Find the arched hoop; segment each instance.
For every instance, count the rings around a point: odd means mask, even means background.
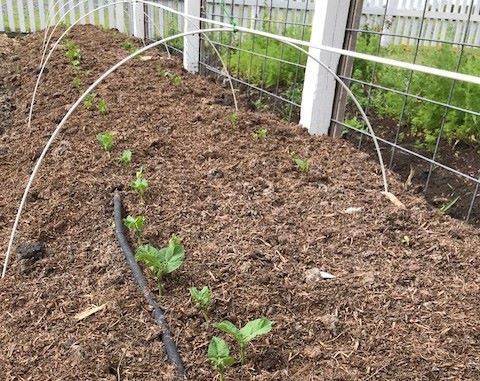
[[[97,8],[87,13],[79,18],[71,25],[66,29],[53,45],[41,66],[32,94],[27,122],[27,129],[30,129],[33,116],[33,113],[36,97],[45,68],[55,49],[72,28],[82,20],[98,10],[101,9],[119,4],[129,3],[133,0],[122,0],[110,3]],[[207,42],[209,42],[217,55],[227,75],[234,102],[235,109],[238,111],[238,103],[230,73],[225,63],[218,50],[210,39],[206,35]],[[134,0],[141,3],[147,3],[143,0]],[[187,23],[192,21],[187,19]],[[48,46],[49,41],[47,43]]]
[[[62,23],[69,13],[79,6],[88,2],[88,0],[81,0],[75,6],[70,6],[68,10],[64,13],[54,26],[47,39],[48,30],[51,27],[47,26],[46,28],[43,42],[43,46],[42,57],[40,62],[40,66],[41,66],[45,58],[46,53],[51,40],[55,32],[58,27]],[[53,17],[54,21],[58,17],[59,13],[64,10],[67,6],[71,5],[77,0],[70,0],[62,6],[55,14]],[[103,9],[105,7],[101,6],[89,12],[83,18],[82,16],[77,20],[81,20],[99,10]],[[158,34],[161,35],[161,34],[156,24],[152,23]],[[166,51],[170,58],[170,52],[168,46],[165,44]],[[144,11],[144,16],[148,17],[148,20],[152,21],[151,17]],[[130,0],[129,3],[139,2],[142,3],[141,1],[137,0]],[[118,3],[106,3],[107,8],[110,4],[114,5]],[[124,13],[129,16],[128,12],[123,9]],[[48,13],[49,17],[51,15]]]

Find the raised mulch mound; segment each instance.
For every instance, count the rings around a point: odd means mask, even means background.
[[[390,175],[392,190],[407,207],[401,210],[383,196],[378,165],[347,142],[326,137],[313,137],[297,126],[288,125],[269,114],[240,112],[237,127],[230,124],[231,98],[227,91],[205,78],[182,73],[179,59],[168,59],[163,51],[157,50],[149,61],[134,60],[119,70],[97,89],[97,97],[107,100],[108,114],[78,108],[48,155],[29,198],[17,240],[19,244],[37,241],[45,245],[45,253],[37,262],[13,261],[6,278],[0,282],[0,373],[2,380],[169,380],[175,376],[158,337],[159,332],[116,243],[112,223],[112,189],[122,186],[128,213],[146,216],[145,241],[161,247],[173,232],[183,237],[186,253],[185,264],[165,282],[166,294],[160,299],[191,380],[212,380],[215,374],[205,355],[211,336],[225,336],[206,323],[190,302],[187,287],[209,285],[216,298],[210,312],[212,322],[227,319],[240,325],[263,315],[274,321],[273,332],[250,345],[247,364],[227,370],[226,380],[480,380],[480,259],[478,230],[433,211],[420,196],[405,191],[395,176]],[[127,38],[119,33],[82,25],[69,37],[79,45],[82,57],[80,75],[69,64],[62,49],[55,53],[37,99],[32,130],[26,130],[26,117],[42,44],[42,32],[2,45],[0,90],[12,96],[17,109],[10,108],[11,126],[5,127],[0,139],[0,166],[4,184],[0,190],[0,244],[5,249],[20,196],[38,154],[61,117],[80,94],[71,82],[78,76],[84,88],[106,69],[127,54],[120,44]],[[139,166],[143,166],[150,185],[143,204],[128,186]],[[103,152],[94,138],[97,133],[108,130],[115,131],[115,146],[110,156]],[[312,161],[308,176],[296,172],[291,159],[292,153]],[[314,267],[337,276],[333,280],[314,280],[306,277]],[[117,158],[124,148],[133,150],[133,166],[122,167]],[[78,322],[73,316],[92,306],[107,305],[100,311]],[[269,129],[265,143],[254,138],[252,132],[261,127]],[[181,83],[174,84],[165,71],[182,75]],[[146,269],[153,289],[156,284]]]

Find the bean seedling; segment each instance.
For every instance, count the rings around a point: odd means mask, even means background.
[[[145,219],[143,216],[139,216],[133,217],[135,216],[128,215],[123,221],[124,224],[128,229],[134,233],[136,237],[138,242],[141,243],[142,239],[142,233],[144,229],[145,223]]]
[[[94,100],[97,94],[95,93],[91,93],[86,95],[83,102],[85,109],[90,110],[93,108]]]
[[[148,182],[144,177],[143,171],[143,167],[136,172],[136,177],[134,181],[132,181],[131,186],[134,191],[143,199],[143,197],[145,193],[148,188]]]
[[[239,117],[237,112],[233,112],[228,115],[228,118],[233,128],[236,128],[238,124]]]
[[[182,77],[174,73],[167,71],[165,71],[161,70],[160,73],[161,75],[170,80],[170,82],[174,85],[178,87],[179,86],[182,84]]]
[[[82,89],[81,88],[81,80],[79,78],[75,78],[72,82],[73,87],[77,89],[78,90]]]
[[[218,371],[219,375],[219,380],[224,381],[224,375],[226,368],[234,364],[235,362],[234,358],[230,356],[230,352],[228,344],[222,339],[218,337],[214,336],[211,341],[208,348],[208,357],[212,364],[214,368]]]
[[[272,327],[272,322],[265,318],[260,318],[249,322],[241,329],[237,328],[234,324],[229,321],[223,321],[214,324],[214,327],[232,336],[236,340],[239,345],[240,349],[240,361],[243,366],[246,360],[245,349],[248,343],[258,337],[266,334],[271,331]]]
[[[132,151],[130,150],[124,150],[120,156],[119,160],[124,166],[128,166],[131,163],[132,159]]]
[[[266,140],[268,130],[265,128],[258,128],[254,133],[254,137],[262,142]]]
[[[106,131],[108,132],[104,132],[100,133],[96,136],[97,140],[105,151],[110,152],[113,146],[113,133],[110,131]]]
[[[173,272],[181,266],[184,260],[185,254],[184,248],[180,239],[173,234],[165,248],[158,249],[151,245],[141,245],[136,251],[135,259],[139,262],[143,262],[154,274],[157,280],[159,294],[162,295],[163,291],[163,283],[164,276]]]
[[[210,305],[213,296],[211,290],[206,286],[199,290],[195,287],[190,288],[189,290],[192,301],[194,302],[196,306],[201,312],[205,320],[208,321],[208,309]]]
[[[122,41],[121,47],[127,51],[127,52],[131,54],[136,51],[136,48],[130,41],[126,40],[123,43]]]
[[[107,102],[104,99],[100,99],[97,104],[97,110],[102,114],[106,114],[108,110]]]
[[[310,161],[307,159],[302,159],[296,156],[293,156],[293,162],[297,170],[301,173],[307,175],[310,169]]]
[[[64,45],[67,50],[68,51],[64,54],[75,69],[80,69],[80,63],[81,57],[80,50],[76,44],[73,41],[67,40]]]

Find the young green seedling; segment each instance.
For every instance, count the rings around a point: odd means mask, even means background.
[[[106,114],[108,110],[107,102],[103,99],[100,99],[97,104],[97,108],[100,113],[102,114]]]
[[[90,110],[92,109],[95,97],[96,97],[96,93],[91,93],[87,95],[86,95],[83,102],[85,109]]]
[[[145,219],[143,216],[139,216],[133,217],[135,216],[128,215],[123,221],[124,225],[131,231],[135,234],[136,237],[138,242],[141,243],[142,239],[142,234],[145,224]]]
[[[268,130],[265,128],[260,128],[256,130],[255,129],[254,136],[255,138],[263,142],[264,141],[266,140]]]
[[[79,78],[75,78],[72,82],[73,87],[77,89],[78,90],[82,89],[81,88],[81,80]]]
[[[143,199],[143,197],[145,193],[148,188],[148,181],[144,178],[143,171],[143,167],[141,168],[136,173],[136,177],[134,181],[132,181],[131,186],[134,191]]]
[[[181,77],[177,75],[175,75],[171,80],[174,85],[174,86],[178,87],[182,85],[182,81],[183,82]]]
[[[169,79],[172,84],[178,87],[179,86],[182,84],[182,77],[174,73],[167,71],[160,70],[159,73],[166,78]]]
[[[135,47],[130,41],[126,40],[123,43],[122,41],[121,47],[126,50],[130,54],[136,51],[136,49]]]
[[[69,40],[64,43],[65,48],[66,46],[67,52],[64,54],[75,69],[80,69],[80,63],[81,57],[80,50],[77,45],[73,42]]]
[[[199,290],[195,287],[190,288],[189,290],[191,297],[192,301],[194,302],[196,306],[201,312],[205,320],[208,321],[208,309],[211,303],[212,297],[212,291],[206,286]]]
[[[97,140],[105,151],[110,152],[113,146],[113,134],[110,130],[106,132],[100,133],[96,135]]]
[[[130,150],[124,150],[121,155],[119,159],[119,160],[124,166],[128,166],[131,163],[132,159],[132,151]]]
[[[141,245],[136,251],[135,259],[139,262],[143,262],[154,274],[157,280],[159,294],[162,295],[163,291],[163,282],[164,276],[177,270],[183,263],[185,255],[184,248],[179,238],[174,235],[173,234],[165,248],[158,249],[151,245]]]
[[[223,321],[214,324],[214,327],[232,336],[236,340],[239,345],[240,349],[240,361],[243,366],[246,360],[245,349],[248,343],[259,336],[264,335],[271,331],[272,327],[272,322],[265,318],[260,318],[249,322],[241,329],[237,328],[234,324],[229,321]]]
[[[219,375],[219,380],[224,381],[224,374],[226,369],[235,363],[234,358],[230,356],[230,352],[228,344],[222,339],[218,337],[214,336],[211,341],[208,348],[208,357],[212,364],[214,368],[218,371]]]
[[[307,175],[310,169],[310,161],[307,159],[302,159],[296,156],[293,156],[292,160],[297,170],[301,173]]]
[[[236,128],[238,124],[239,117],[237,112],[233,112],[228,115],[228,118],[233,128]]]
[[[253,106],[256,111],[262,111],[266,110],[268,106],[263,102],[262,98],[256,99],[258,100],[253,101]]]

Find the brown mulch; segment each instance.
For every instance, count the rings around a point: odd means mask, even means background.
[[[97,89],[97,98],[106,99],[110,111],[105,115],[79,107],[50,151],[32,191],[19,231],[18,242],[41,241],[46,245],[46,256],[26,267],[14,260],[0,287],[0,374],[2,380],[168,380],[174,378],[149,310],[117,246],[112,225],[112,189],[121,185],[128,213],[146,217],[145,241],[161,247],[173,232],[183,237],[186,253],[185,264],[165,282],[166,295],[160,299],[191,380],[212,380],[216,375],[205,355],[212,335],[226,337],[204,322],[189,300],[188,287],[210,285],[216,298],[210,312],[212,322],[227,319],[239,325],[263,315],[274,322],[273,332],[248,346],[248,364],[227,370],[226,380],[480,380],[480,240],[477,229],[438,213],[416,194],[407,192],[395,176],[390,175],[392,190],[408,208],[401,210],[383,197],[378,165],[346,141],[310,136],[298,126],[288,125],[269,114],[241,112],[235,128],[227,118],[232,109],[228,92],[205,78],[182,73],[179,59],[168,59],[163,51],[154,51],[150,61],[135,60],[118,70]],[[43,144],[79,93],[71,84],[76,75],[61,49],[55,53],[36,103],[32,130],[26,131],[26,117],[42,42],[42,33],[22,38],[0,65],[0,89],[12,89],[17,108],[12,113],[12,124],[0,137],[0,168],[4,181],[0,191],[0,245],[5,248],[23,187]],[[84,87],[127,53],[120,46],[125,36],[83,25],[70,34],[83,53],[80,76]],[[139,166],[144,166],[150,186],[143,204],[128,186]],[[115,131],[115,147],[109,156],[96,143],[96,133],[108,130]],[[292,165],[291,152],[312,160],[309,176],[298,173]],[[335,275],[335,279],[306,282],[306,271],[315,267]],[[133,166],[122,168],[117,159],[124,148],[133,150]],[[104,309],[77,323],[74,316],[88,308],[106,304]],[[262,143],[252,136],[258,127],[268,128],[267,140]],[[182,83],[177,86],[161,72],[165,70],[182,75]]]

